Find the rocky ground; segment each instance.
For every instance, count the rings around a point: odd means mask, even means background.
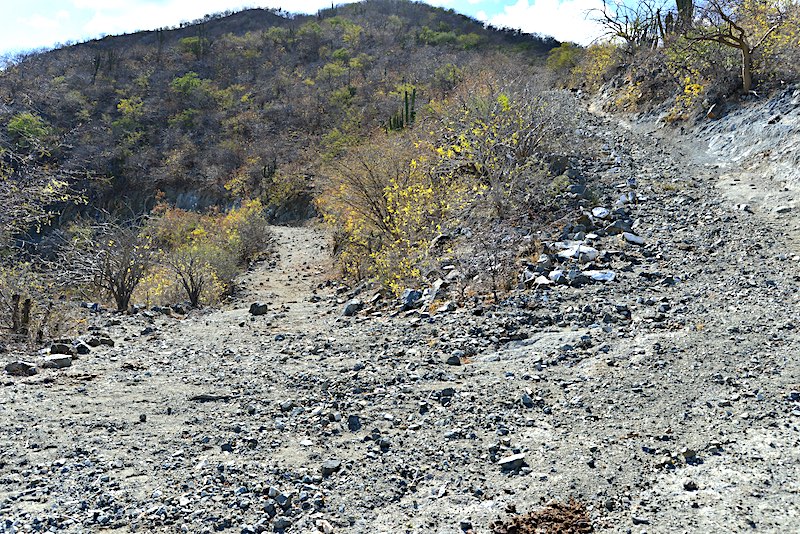
[[[779,193],[758,168],[706,150],[707,132],[676,135],[650,124],[626,124],[599,117],[586,126],[603,140],[603,158],[587,172],[591,182],[612,184],[584,214],[547,241],[547,256],[521,273],[522,286],[496,305],[477,299],[450,306],[408,294],[406,310],[330,281],[330,241],[322,229],[275,227],[278,257],[246,274],[239,299],[221,311],[145,312],[129,318],[96,313],[79,356],[57,357],[33,376],[4,375],[0,397],[0,532],[142,532],[512,532],[508,522],[519,514],[550,518],[555,510],[575,518],[571,532],[792,532],[800,530],[800,398],[797,213],[794,186],[785,181]],[[5,354],[5,361],[37,360],[41,355]],[[541,512],[542,505],[572,502]]]

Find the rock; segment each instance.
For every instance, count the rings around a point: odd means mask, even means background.
[[[344,309],[342,315],[346,317],[351,317],[356,315],[363,307],[363,302],[358,299],[352,299],[346,304]]]
[[[552,282],[557,284],[560,283],[564,283],[567,281],[565,276],[562,270],[554,270],[548,274],[548,279]]]
[[[539,286],[549,286],[553,284],[555,282],[546,277],[540,274],[534,281],[534,285]]]
[[[632,516],[632,521],[634,525],[649,525],[650,523],[649,519],[642,517],[636,516]]]
[[[91,348],[86,344],[82,342],[80,342],[76,344],[75,348],[78,355],[87,355],[91,352]]]
[[[47,356],[42,362],[41,367],[47,369],[60,369],[72,366],[72,357],[68,355],[58,354]]]
[[[349,415],[347,421],[348,429],[352,432],[356,432],[361,429],[362,425],[360,419],[357,415]]]
[[[9,363],[5,366],[5,370],[9,375],[20,376],[31,376],[36,374],[37,370],[35,364],[19,361]]]
[[[324,534],[333,534],[334,530],[331,524],[326,520],[322,519],[316,519],[315,524],[318,530]]]
[[[456,310],[456,306],[454,302],[450,301],[448,301],[445,303],[436,310],[436,313],[445,313],[452,312]]]
[[[402,294],[400,299],[401,301],[403,310],[406,311],[420,307],[422,303],[422,292],[414,289],[405,289]]]
[[[434,302],[437,298],[442,289],[446,284],[445,280],[440,278],[435,281],[431,286],[424,291],[422,297],[425,302],[430,303]]]
[[[532,398],[526,393],[521,396],[521,401],[523,405],[527,408],[533,408],[534,406],[534,402]]]
[[[617,220],[612,223],[604,228],[605,235],[618,235],[624,232],[630,232],[632,226],[625,221],[621,220]]]
[[[783,214],[788,213],[792,211],[792,209],[790,206],[782,205],[783,206],[779,206],[774,209],[774,212],[778,214]]]
[[[592,216],[600,219],[604,219],[608,218],[611,213],[609,209],[602,207],[596,207],[592,209]]]
[[[622,235],[623,239],[627,242],[638,245],[643,245],[645,241],[643,238],[630,232],[623,232]]]
[[[683,483],[683,486],[686,491],[695,491],[699,488],[696,482],[690,479],[686,479]]]
[[[452,355],[447,358],[445,363],[448,365],[455,366],[459,366],[462,364],[461,359],[458,355]]]
[[[536,262],[536,269],[540,272],[546,272],[552,270],[553,264],[552,259],[548,254],[543,254],[539,256]]]
[[[282,531],[288,529],[292,525],[292,521],[289,517],[281,516],[275,519],[273,523],[273,528],[274,526],[275,531]]]
[[[575,287],[581,287],[587,284],[591,280],[580,271],[575,269],[572,269],[566,273],[566,279],[570,286]]]
[[[50,348],[50,354],[59,355],[73,355],[77,352],[72,346],[65,343],[53,343]]]
[[[613,271],[601,270],[587,270],[582,273],[589,278],[594,281],[607,282],[612,282],[615,278],[615,274]]]
[[[521,453],[501,458],[498,462],[499,467],[500,465],[502,471],[515,471],[521,469],[525,464],[525,453]]]
[[[457,269],[453,269],[446,275],[445,280],[447,283],[451,283],[458,280],[463,277],[463,273]]]
[[[615,207],[622,207],[628,204],[632,204],[636,203],[636,194],[632,191],[630,191],[621,195],[615,202]]]
[[[331,459],[332,460],[327,460],[322,464],[321,471],[323,477],[327,477],[339,471],[342,463],[341,460]]]
[[[471,521],[469,520],[461,520],[459,523],[459,527],[463,532],[467,532],[473,530],[473,525]]]
[[[565,192],[569,194],[575,195],[581,198],[587,199],[591,197],[591,192],[586,185],[576,184],[571,184],[566,187]]]
[[[582,244],[574,244],[569,246],[565,249],[558,253],[558,257],[565,259],[576,259],[579,261],[584,263],[594,261],[599,255],[598,249]]]
[[[262,316],[268,314],[268,304],[259,302],[255,302],[250,305],[249,313],[254,316]]]

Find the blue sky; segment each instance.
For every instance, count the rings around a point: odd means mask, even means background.
[[[330,0],[73,0],[0,0],[0,55],[19,51],[51,46],[68,41],[82,41],[103,35],[125,33],[171,25],[229,9],[236,10],[246,7],[281,7],[289,11],[311,13],[331,5]],[[603,4],[601,0],[429,0],[430,4],[447,7],[501,27],[519,28],[525,31],[551,35],[560,40],[567,40],[587,44],[600,34],[596,24],[587,19],[586,12]],[[349,3],[345,0],[340,0],[335,3]]]

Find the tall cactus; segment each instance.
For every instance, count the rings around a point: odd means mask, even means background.
[[[389,118],[388,125],[388,130],[393,131],[399,131],[414,123],[416,119],[416,111],[415,107],[416,103],[416,88],[413,88],[410,94],[407,90],[404,91],[402,107],[398,113],[396,113]]]

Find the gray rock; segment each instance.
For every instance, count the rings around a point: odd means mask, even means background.
[[[546,254],[541,254],[537,260],[536,264],[536,268],[541,272],[546,272],[551,270],[553,265],[552,258]]]
[[[76,352],[75,348],[65,343],[53,343],[50,348],[50,354],[57,355],[74,355]]]
[[[783,214],[788,213],[792,211],[792,208],[789,206],[784,205],[780,206],[777,206],[774,210],[775,213],[779,214]]]
[[[35,364],[20,361],[17,361],[9,363],[5,366],[5,370],[8,374],[16,376],[31,376],[36,374],[37,372]]]
[[[72,357],[68,355],[59,354],[55,354],[47,357],[42,361],[41,367],[47,369],[60,369],[70,367],[72,364]]]
[[[342,315],[346,317],[351,317],[356,315],[363,307],[363,302],[358,299],[352,299],[346,304],[344,309]]]
[[[601,207],[596,207],[592,209],[592,216],[600,219],[604,219],[608,218],[611,212],[607,208]]]
[[[527,408],[533,408],[534,406],[534,402],[532,398],[526,393],[524,393],[521,397],[521,401],[523,405]]]
[[[599,255],[599,250],[584,244],[574,244],[569,246],[565,249],[558,253],[558,256],[563,259],[576,259],[581,262],[587,262],[594,261]]]
[[[315,525],[319,531],[320,531],[324,534],[333,534],[334,530],[333,526],[326,520],[322,519],[318,519],[315,521]]]
[[[323,477],[327,477],[339,471],[342,463],[341,460],[335,459],[327,460],[322,464],[321,471]]]
[[[402,294],[400,299],[404,310],[409,310],[417,308],[422,305],[422,292],[414,289],[405,289]]]
[[[683,486],[686,491],[694,491],[698,490],[698,486],[696,482],[691,479],[687,479],[683,482]]]
[[[268,304],[259,302],[255,302],[250,305],[249,313],[254,316],[262,316],[268,314]]]
[[[361,429],[362,425],[359,416],[355,415],[350,415],[347,420],[348,428],[351,432],[356,432]]]
[[[88,355],[91,351],[90,347],[86,344],[82,342],[76,344],[75,348],[78,355]]]
[[[461,359],[459,356],[454,354],[448,357],[445,362],[448,365],[455,366],[459,366],[462,364]]]
[[[515,471],[521,469],[525,464],[525,453],[521,453],[501,458],[498,462],[499,467],[500,465],[502,471]]]
[[[273,523],[273,528],[274,526],[275,531],[282,531],[287,529],[292,526],[292,521],[289,517],[281,516],[275,519]]]
[[[456,306],[454,302],[450,301],[448,301],[445,303],[436,310],[437,313],[445,313],[452,312],[456,310]]]
[[[631,225],[626,222],[622,220],[617,220],[612,223],[604,228],[605,235],[618,235],[624,232],[629,232],[631,229]]]

